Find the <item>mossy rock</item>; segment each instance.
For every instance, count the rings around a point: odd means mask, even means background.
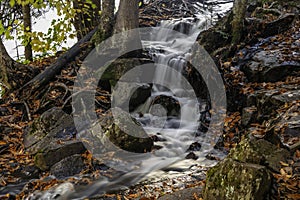
[[[247,163],[241,163],[234,160],[230,158],[227,158],[208,171],[206,184],[203,197],[208,200],[227,199],[225,200],[234,199],[257,200],[266,199],[270,189],[271,181],[271,175],[265,167],[260,165]]]
[[[100,76],[98,78],[102,80],[102,81],[109,80],[112,86],[115,86],[117,82],[125,73],[134,68],[141,65],[154,62],[149,59],[145,58],[119,58],[112,62],[106,69],[102,67],[96,72],[96,76]],[[141,70],[140,72],[134,73],[133,72],[132,76],[128,76],[124,81],[132,82],[132,81],[138,79],[136,78],[142,76],[143,72]]]
[[[119,108],[112,108],[115,110],[110,109],[105,115],[105,116],[100,119],[100,124],[105,135],[113,144],[122,149],[128,151],[138,153],[150,152],[153,146],[153,141],[147,134],[141,126],[141,124],[133,118],[128,113],[124,111]]]
[[[229,153],[228,157],[240,162],[242,162],[262,165],[267,167],[273,171],[275,171],[279,172],[281,165],[280,166],[280,161],[286,162],[290,155],[289,151],[285,149],[279,147],[264,139],[257,139],[255,138],[251,139],[247,138],[243,140]]]

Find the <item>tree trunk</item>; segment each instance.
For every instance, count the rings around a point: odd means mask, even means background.
[[[11,89],[11,85],[9,83],[8,78],[8,74],[7,69],[9,65],[12,65],[12,60],[8,54],[4,45],[1,39],[0,40],[0,75],[1,87],[4,86],[5,88],[9,90]]]
[[[75,18],[73,22],[73,24],[76,30],[78,42],[81,39],[98,25],[100,21],[100,16],[101,4],[99,0],[92,0],[92,3],[97,6],[94,8],[92,8],[91,4],[85,3],[81,0],[73,0],[73,5],[74,9],[80,10],[85,12],[77,12]],[[89,9],[88,10],[88,11],[85,10]]]
[[[27,66],[17,62],[11,58],[7,52],[2,40],[0,40],[0,79],[1,83],[6,89],[6,91],[10,91],[19,87],[31,79],[37,72],[36,70],[29,66]]]
[[[114,27],[114,34],[121,33],[122,31],[122,37],[120,41],[116,41],[113,46],[118,46],[119,50],[120,50],[127,53],[122,57],[138,57],[141,55],[142,49],[141,41],[140,36],[138,31],[129,32],[125,32],[127,31],[138,28],[139,26],[139,0],[121,0],[117,14],[116,21],[116,23]],[[127,50],[129,46],[133,45],[135,42],[135,46],[139,46],[139,48],[132,52],[130,52]]]
[[[95,35],[94,34],[93,41],[95,45],[99,44],[106,39],[112,35],[114,23],[114,16],[115,0],[102,0],[102,8],[100,24],[99,24],[97,33]]]
[[[244,21],[246,13],[247,4],[247,0],[235,0],[234,2],[233,13],[232,30],[232,43],[233,45],[237,45],[241,40],[243,36],[244,26]]]
[[[22,6],[23,19],[24,25],[24,31],[25,35],[27,35],[28,41],[25,42],[25,59],[28,60],[32,61],[33,57],[32,51],[31,38],[32,37],[28,37],[28,34],[25,33],[31,33],[32,29],[31,16],[30,10],[30,5],[28,4]]]
[[[121,0],[120,3],[117,15],[116,23],[114,29],[114,33],[117,33],[125,31],[132,29],[138,28],[139,26],[139,8],[138,4],[139,0]]]

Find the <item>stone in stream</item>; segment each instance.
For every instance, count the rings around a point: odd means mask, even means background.
[[[130,116],[130,114],[126,112],[119,108],[112,108],[114,109],[113,113],[111,109],[107,111],[105,115],[98,120],[101,126],[103,133],[99,134],[100,138],[98,139],[103,139],[103,134],[115,145],[124,150],[137,153],[142,153],[151,151],[154,144],[153,141],[147,134],[141,126],[139,122]]]
[[[111,104],[115,107],[125,108],[129,108],[130,112],[135,110],[138,106],[146,102],[146,101],[151,95],[151,89],[152,89],[151,85],[132,82],[124,82],[118,81],[118,85],[117,90],[113,89],[112,102]],[[115,95],[114,92],[118,92]]]
[[[39,169],[44,170],[48,170],[53,165],[63,159],[69,156],[76,154],[81,154],[86,150],[81,141],[75,139],[76,131],[72,117],[64,112],[59,108],[55,107],[45,112],[28,127],[25,131],[24,138],[24,142],[25,148],[32,156],[34,154],[35,164]]]

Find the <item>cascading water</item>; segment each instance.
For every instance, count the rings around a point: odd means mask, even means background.
[[[205,143],[200,136],[196,137],[201,117],[207,106],[206,101],[198,98],[193,89],[183,75],[187,63],[191,56],[191,49],[201,31],[206,29],[210,26],[211,16],[210,12],[201,9],[202,14],[200,14],[196,17],[174,20],[163,21],[159,24],[159,28],[150,33],[150,40],[142,40],[143,47],[149,51],[152,58],[156,65],[151,96],[146,102],[130,114],[141,122],[147,134],[159,138],[155,145],[160,147],[149,155],[142,155],[132,159],[133,163],[123,162],[121,157],[117,162],[122,163],[122,168],[127,169],[111,179],[103,178],[95,182],[87,188],[74,191],[66,195],[66,199],[81,199],[96,194],[102,194],[110,190],[120,189],[123,186],[129,186],[136,183],[146,176],[153,176],[153,172],[158,170],[165,169],[172,165],[176,164],[176,168],[188,169],[191,165],[201,163],[203,165],[213,164],[209,161],[205,164],[205,156],[211,148],[211,144]],[[201,145],[201,151],[195,153],[198,158],[197,160],[189,160],[185,159],[189,146],[197,141]],[[42,199],[50,199],[52,194],[44,194]],[[222,9],[219,13],[227,11]],[[227,6],[227,10],[232,6]],[[199,3],[195,6],[201,6]]]
[[[124,159],[128,155],[119,155],[116,164],[122,166],[116,169],[122,171],[123,175],[117,176],[111,180],[104,178],[97,181],[87,190],[72,194],[69,198],[84,197],[105,192],[134,184],[143,179],[147,175],[152,178],[157,170],[171,168],[176,164],[176,168],[180,170],[185,169],[200,162],[204,165],[205,156],[211,148],[211,144],[204,144],[201,137],[195,137],[198,130],[201,110],[207,105],[198,99],[194,91],[182,74],[187,62],[191,55],[190,50],[200,32],[209,26],[208,20],[204,14],[195,18],[187,18],[179,20],[166,21],[162,21],[157,29],[150,33],[150,40],[142,40],[143,47],[149,51],[152,58],[156,65],[152,83],[158,83],[153,85],[151,97],[141,106],[130,114],[143,124],[143,128],[149,136],[155,136],[160,139],[154,143],[160,148],[148,154],[136,155],[130,158],[130,162]],[[189,146],[198,141],[201,145],[201,149],[196,156],[199,157],[197,161],[193,161],[185,159]],[[112,161],[108,160],[111,166],[117,166]],[[179,105],[179,110],[173,108]],[[165,99],[163,103],[160,99]],[[212,164],[209,160],[207,164]]]

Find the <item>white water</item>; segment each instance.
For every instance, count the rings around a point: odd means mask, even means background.
[[[151,157],[141,156],[141,160],[134,158],[134,163],[124,163],[124,168],[128,169],[125,173],[110,180],[103,178],[83,190],[77,190],[65,199],[81,199],[92,195],[105,193],[106,191],[119,189],[136,183],[144,178],[154,177],[157,171],[163,169],[170,167],[187,170],[193,165],[210,165],[213,163],[205,159],[205,155],[209,152],[205,151],[211,144],[203,144],[201,137],[195,137],[195,133],[199,125],[200,112],[207,105],[196,97],[192,88],[188,86],[181,73],[190,55],[189,52],[191,47],[196,40],[199,33],[209,27],[211,19],[210,12],[203,10],[201,15],[197,16],[197,20],[190,18],[168,21],[162,21],[160,24],[160,31],[151,33],[152,36],[150,41],[143,41],[143,46],[150,50],[152,56],[157,66],[153,82],[158,83],[153,86],[151,98],[132,115],[134,116],[144,124],[144,130],[150,135],[156,135],[165,140],[154,143],[162,148],[153,152]],[[166,115],[167,110],[162,106],[158,104],[153,104],[153,100],[160,95],[167,96],[177,101],[180,105],[180,115],[172,118]],[[199,158],[196,160],[186,160],[187,150],[191,144],[198,141],[201,144],[204,150],[195,153]],[[174,26],[179,31],[187,33],[186,35],[173,33]],[[142,113],[143,117],[138,117],[137,112]],[[122,162],[121,159],[116,162]],[[45,198],[50,196],[46,194]],[[189,26],[189,30],[185,29]]]

